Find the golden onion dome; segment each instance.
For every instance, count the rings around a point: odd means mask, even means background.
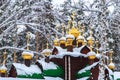
[[[74,27],[71,27],[73,28],[69,30],[69,34],[73,35],[76,39],[78,37],[80,33],[78,29]]]
[[[92,35],[92,31],[90,31],[90,35],[87,39],[89,45],[92,45],[93,44],[95,40],[93,36]]]
[[[77,44],[79,43],[83,43],[81,44],[84,45],[85,38],[83,36],[79,35],[76,40],[77,40]]]
[[[60,41],[60,44],[65,44],[66,42],[66,38],[65,37],[61,37],[59,41]]]
[[[49,57],[47,56],[51,55],[52,51],[49,49],[44,49],[41,53],[45,55],[43,56]]]
[[[94,60],[96,57],[96,53],[94,52],[89,52],[87,55],[90,60]]]
[[[34,55],[35,54],[25,51],[22,53],[22,58],[25,59],[32,59],[32,58]]]
[[[71,46],[73,42],[74,38],[74,36],[70,34],[68,35],[66,35],[66,46],[70,46],[69,45]]]
[[[53,42],[54,46],[59,46],[59,39],[56,38]]]
[[[115,67],[114,62],[113,64],[112,62],[108,65],[109,69],[113,70]]]
[[[6,73],[7,72],[7,68],[4,64],[0,69],[0,73]]]

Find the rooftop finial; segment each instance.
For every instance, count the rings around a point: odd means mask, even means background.
[[[27,37],[27,50],[29,50],[29,44],[30,36],[30,32],[27,32],[26,39]]]
[[[112,60],[113,50],[110,50],[110,63],[112,63]]]

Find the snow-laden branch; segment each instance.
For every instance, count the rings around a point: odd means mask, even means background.
[[[10,49],[22,51],[28,51],[32,53],[44,56],[43,54],[35,51],[27,50],[23,48],[20,48],[8,46],[3,46],[5,47],[1,47],[0,50],[6,49]]]

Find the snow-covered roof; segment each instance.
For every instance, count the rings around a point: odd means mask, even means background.
[[[65,37],[61,37],[60,40],[62,40],[66,41],[66,38]]]
[[[100,62],[96,62],[91,65],[86,67],[79,71],[77,72],[80,74],[86,71],[87,70],[91,70],[91,68],[92,68],[98,64]]]
[[[45,49],[40,53],[44,53],[48,52],[52,53],[53,52],[49,49]]]
[[[65,38],[69,38],[73,39],[76,38],[72,35],[70,34],[65,36],[67,37]]]
[[[41,72],[41,71],[37,65],[30,65],[30,67],[27,67],[26,65],[19,63],[13,63],[13,64],[16,69],[17,75],[31,75],[35,73],[36,73],[40,74]]]
[[[81,51],[85,46],[84,44],[83,46],[82,46],[78,48],[73,48],[73,52],[67,52],[67,49],[64,49],[58,46],[54,47],[58,50],[58,54],[54,55],[50,55],[50,58],[55,58],[53,57],[58,58],[62,58],[66,55],[71,55],[69,56],[77,57],[81,56],[88,57],[88,55],[80,53]]]
[[[80,36],[77,37],[77,41],[79,39],[85,40],[85,38],[84,37],[80,35]]]
[[[55,38],[54,41],[59,41],[59,39],[57,38]]]
[[[23,54],[21,55],[27,54],[31,55],[33,58],[34,54],[34,53],[26,51],[25,51],[21,53]]]
[[[42,65],[43,69],[44,70],[53,69],[57,69],[58,66],[52,62],[47,63],[47,61],[46,63],[44,59],[40,59],[42,60],[37,60],[37,62],[38,62]]]
[[[87,56],[96,55],[96,53],[92,51],[93,52],[89,52],[88,51]]]
[[[7,67],[4,65],[0,67],[0,70],[7,70]]]
[[[59,54],[54,55],[50,55],[50,58],[54,58],[54,57],[58,58],[62,58],[66,55],[71,55],[69,56],[77,57],[82,56],[87,57],[87,55],[80,53],[80,50],[85,46],[83,46],[79,48],[75,48],[74,47],[73,52],[67,52],[67,49],[62,49],[62,48],[57,46],[56,49],[57,47],[58,53]]]
[[[88,40],[92,39],[90,40],[95,40],[94,37],[90,36],[86,39]]]
[[[96,54],[96,58],[100,59],[101,58],[101,54]]]

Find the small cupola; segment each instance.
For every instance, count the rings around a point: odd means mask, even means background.
[[[34,57],[34,54],[29,52],[30,51],[25,51],[23,52],[22,53],[22,57],[25,61],[25,59],[30,59],[28,60],[32,59],[33,55]],[[27,50],[29,50],[29,42],[30,36],[30,32],[28,32],[26,36],[27,40]]]
[[[74,36],[70,34],[68,35],[66,35],[66,46],[72,46],[73,44],[72,45],[74,38]]]
[[[92,35],[92,31],[90,31],[90,35],[87,39],[87,40],[88,45],[90,48],[92,52],[93,45],[95,40],[93,36]]]
[[[44,54],[45,57],[47,57],[51,55],[52,51],[49,49],[48,48],[48,43],[47,41],[46,48],[47,49],[45,49],[40,53]]]
[[[6,62],[6,56],[7,54],[6,49],[3,53],[3,64],[0,68],[0,72],[2,77],[5,77],[5,75],[7,71],[7,67],[5,66]]]
[[[76,40],[77,42],[77,46],[80,47],[84,45],[85,43],[85,39],[83,34],[84,32],[83,28],[79,31],[79,35]],[[81,27],[80,25],[79,30]],[[82,32],[82,36],[81,34]]]
[[[0,72],[1,74],[5,74],[7,71],[7,67],[3,64],[0,68]]]
[[[108,66],[112,71],[115,67],[114,63],[112,62],[112,58],[113,50],[110,50],[109,54],[110,52],[110,64]]]
[[[92,60],[94,60],[96,58],[96,54],[97,53],[93,52],[92,48],[93,49],[94,40],[95,41],[93,36],[92,35],[92,31],[90,31],[90,35],[87,39],[88,46],[90,47],[90,52],[87,54],[89,59]]]

